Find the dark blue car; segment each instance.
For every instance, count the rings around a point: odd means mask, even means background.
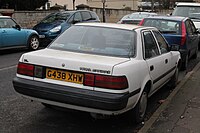
[[[85,10],[77,10],[75,11],[68,11],[53,13],[44,18],[43,20],[33,27],[33,29],[37,31],[39,34],[40,40],[43,45],[47,45],[53,40],[61,33],[71,26],[73,24],[80,22],[100,22],[99,18],[96,14],[96,13],[91,11]]]
[[[168,41],[169,45],[176,44],[177,44],[180,46],[180,50],[182,61],[182,69],[186,69],[188,64],[188,60],[192,57],[197,58],[198,50],[199,37],[198,33],[199,33],[192,21],[188,18],[187,17],[169,16],[155,16],[153,17],[145,18],[141,21],[140,25],[146,26],[150,26],[155,27],[160,30],[160,31],[167,41]]]

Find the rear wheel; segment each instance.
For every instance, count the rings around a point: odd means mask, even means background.
[[[145,116],[148,102],[148,94],[146,90],[146,88],[142,93],[142,94],[136,106],[132,111],[133,111],[133,115],[134,117],[135,123],[139,123],[143,121]]]
[[[193,56],[194,59],[196,59],[198,54],[198,48],[199,50],[198,45],[195,51],[195,54]]]
[[[39,47],[39,40],[38,36],[34,35],[33,35],[29,38],[28,43],[30,51],[31,50],[37,50]]]
[[[179,70],[178,65],[176,69],[176,70],[170,81],[170,87],[175,88],[178,82],[179,72]]]
[[[44,103],[40,103],[43,105],[47,108],[52,108],[54,106],[49,104]]]
[[[183,63],[182,61],[181,70],[186,70],[188,65],[188,59],[189,61],[188,53],[185,58],[185,61]]]

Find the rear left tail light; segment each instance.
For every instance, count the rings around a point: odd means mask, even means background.
[[[128,82],[126,77],[124,76],[109,76],[101,75],[89,74],[85,74],[84,85],[89,86],[102,88],[111,89],[124,89],[128,88]]]
[[[36,66],[31,64],[21,63],[22,62],[18,63],[17,72],[19,74],[33,77],[42,78],[44,77],[44,69],[43,71],[44,68],[40,66]]]
[[[22,75],[31,76],[33,77],[34,75],[34,65],[22,63],[19,63],[17,69],[17,73]]]

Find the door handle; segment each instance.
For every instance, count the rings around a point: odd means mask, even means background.
[[[150,67],[150,71],[153,71],[154,70],[154,66],[152,64]]]
[[[168,59],[165,59],[165,64],[169,63],[168,62]]]

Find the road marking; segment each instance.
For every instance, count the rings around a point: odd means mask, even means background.
[[[0,68],[0,71],[2,71],[10,69],[17,67],[17,65],[15,65],[11,66],[2,68]]]

